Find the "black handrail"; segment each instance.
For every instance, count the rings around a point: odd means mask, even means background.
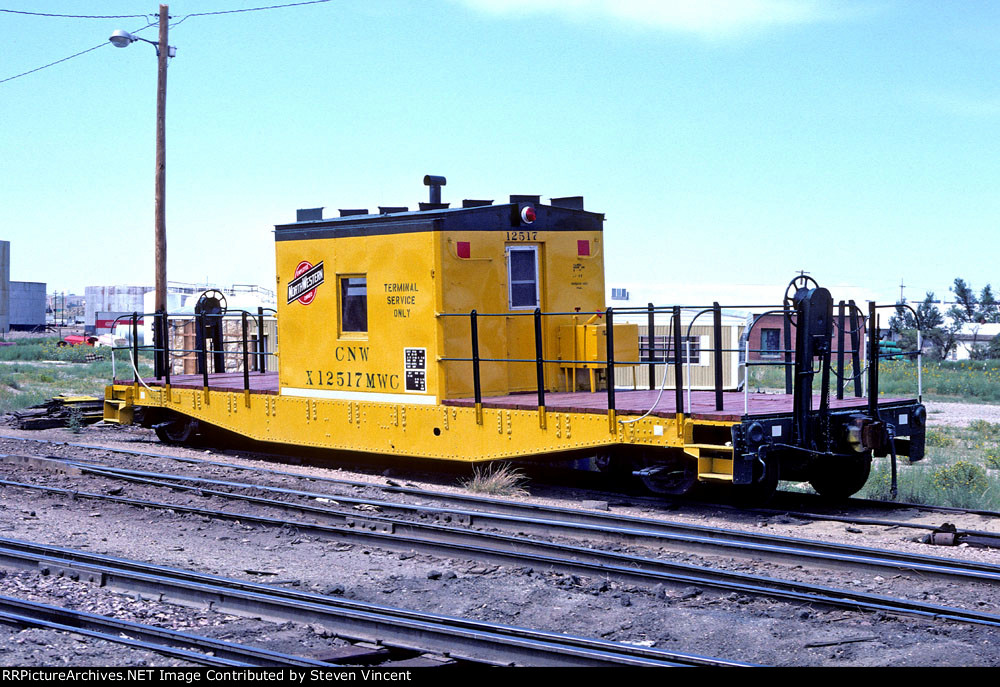
[[[210,354],[224,361],[226,356],[237,355],[242,356],[244,391],[248,392],[250,388],[249,369],[250,362],[249,319],[255,316],[244,310],[230,310],[225,313],[199,313],[195,315],[175,315],[174,317],[193,317],[198,331],[203,338],[206,330],[208,318],[234,318],[238,313],[242,326],[239,338],[222,340],[212,347],[204,346],[191,349],[182,348],[174,349],[170,347],[170,314],[162,311],[117,316],[111,326],[112,333],[116,331],[121,321],[126,321],[131,329],[131,342],[125,346],[111,346],[112,360],[116,351],[129,350],[133,365],[133,384],[137,385],[141,383],[138,371],[139,352],[149,350],[156,355],[162,353],[165,362],[156,378],[163,378],[166,387],[171,385],[170,358],[177,353],[196,353],[201,371],[203,387],[207,390],[209,382],[208,358]],[[256,320],[258,328],[255,357],[259,358],[261,375],[266,372],[266,357],[278,355],[265,349],[263,333],[264,311],[276,312],[269,308],[258,308]],[[153,317],[152,331],[161,333],[162,347],[155,344],[138,345],[138,322],[149,316]],[[239,350],[225,351],[226,344],[238,344]]]
[[[606,355],[607,359],[606,368],[608,403],[609,418],[614,418],[616,413],[616,409],[614,383],[614,367],[615,363],[614,358],[614,347],[613,308],[606,308]]]
[[[544,409],[545,405],[545,388],[543,364],[544,355],[542,337],[541,311],[540,308],[535,308],[533,317],[536,366],[537,396],[539,409]]]
[[[678,416],[683,416],[684,412],[683,379],[683,369],[681,352],[681,310],[680,306],[674,306],[673,313],[673,325],[675,357],[674,369],[675,393],[675,402],[676,412]]]

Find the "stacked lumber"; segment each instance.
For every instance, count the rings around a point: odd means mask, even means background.
[[[90,396],[57,396],[42,404],[11,413],[18,429],[34,430],[89,424],[103,420],[103,399]]]

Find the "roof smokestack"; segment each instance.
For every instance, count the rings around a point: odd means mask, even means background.
[[[441,204],[441,186],[446,185],[446,178],[442,176],[425,175],[423,181],[424,185],[429,186],[429,202],[432,204]]]

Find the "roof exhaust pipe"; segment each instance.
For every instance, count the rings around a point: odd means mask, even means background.
[[[429,200],[430,204],[441,205],[441,186],[447,185],[446,178],[442,176],[425,175],[423,182],[425,186],[429,186]]]

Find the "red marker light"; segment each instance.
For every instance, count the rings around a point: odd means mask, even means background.
[[[529,224],[534,222],[536,218],[536,214],[534,208],[530,206],[525,206],[527,207],[522,208],[520,214],[522,222]]]

